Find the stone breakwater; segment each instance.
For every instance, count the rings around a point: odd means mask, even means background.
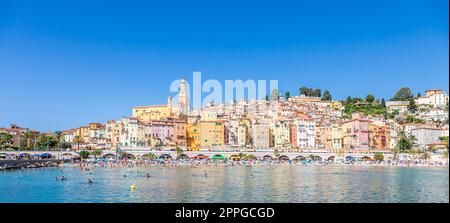
[[[59,164],[66,163],[70,162],[70,160],[53,159],[50,159],[46,160],[0,160],[0,170],[10,170],[17,169],[32,168],[51,167],[55,167],[59,165]]]

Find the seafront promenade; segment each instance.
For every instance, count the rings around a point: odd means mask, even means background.
[[[129,164],[137,163],[142,161],[157,164],[180,166],[185,165],[197,164],[206,165],[219,162],[229,165],[237,165],[248,164],[252,165],[271,164],[302,164],[325,165],[354,165],[387,166],[448,166],[449,160],[441,154],[432,154],[426,159],[414,154],[405,153],[393,154],[387,151],[381,152],[377,151],[371,152],[342,152],[320,151],[291,151],[275,152],[272,150],[248,151],[219,150],[201,151],[181,151],[173,149],[163,149],[157,150],[138,148],[123,148],[121,149],[110,149],[95,153],[91,153],[87,155],[79,151],[4,151],[0,152],[0,167],[11,169],[29,167],[40,167],[51,166],[55,163],[81,161],[89,163],[106,162],[113,162],[113,163],[125,161]]]
[[[374,159],[375,154],[382,154],[385,159],[393,159],[393,154],[387,151],[361,152],[332,152],[324,150],[308,151],[281,151],[275,154],[273,150],[246,151],[232,150],[215,150],[193,151],[183,151],[181,154],[174,149],[166,149],[158,150],[138,148],[125,148],[123,149],[111,149],[103,150],[96,156],[98,157],[110,159],[122,158],[126,157],[129,159],[141,158],[149,154],[153,154],[157,157],[163,156],[174,159],[178,157],[182,157],[188,159],[206,157],[220,156],[224,158],[236,160],[240,158],[244,155],[253,157],[257,159],[270,159],[293,160],[300,160],[309,158],[313,158],[316,160],[333,160],[340,157],[342,158],[369,159]],[[80,158],[80,151],[0,151],[0,157],[26,157],[24,158],[44,156],[49,158],[64,159]]]
[[[67,163],[71,161],[67,159],[43,159],[41,160],[0,160],[0,170],[8,170],[15,169],[30,168],[51,167],[55,167],[62,163]]]

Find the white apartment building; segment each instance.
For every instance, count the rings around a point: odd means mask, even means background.
[[[294,121],[294,125],[296,126],[297,140],[297,146],[302,149],[314,149],[316,145],[315,139],[316,139],[315,123],[313,119],[299,119]]]
[[[424,148],[429,144],[439,141],[439,137],[445,136],[449,136],[449,130],[447,129],[434,128],[426,127],[419,127],[421,128],[412,129],[411,132],[412,136],[414,136],[416,140],[415,142],[419,147]]]
[[[253,148],[257,150],[262,149],[269,149],[270,145],[270,125],[267,123],[253,123],[252,130],[252,134]]]
[[[447,93],[442,90],[435,89],[431,89],[426,91],[426,95],[418,98],[415,100],[416,104],[421,105],[430,105],[434,107],[443,107],[447,105],[449,101],[449,97]]]

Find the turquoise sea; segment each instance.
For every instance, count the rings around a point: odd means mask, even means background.
[[[143,202],[147,203],[160,202],[293,202],[297,203],[308,202],[351,202],[388,203],[433,202],[449,202],[449,167],[378,167],[356,166],[237,166],[201,167],[161,167],[157,166],[142,168],[128,168],[130,169],[96,167],[93,171],[82,171],[78,168],[67,166],[61,167],[7,171],[0,172],[0,203],[22,202],[45,203],[52,202],[77,203],[82,202],[97,203],[110,202],[114,203]],[[68,179],[62,182],[54,178],[63,176]],[[130,189],[130,185],[136,185],[135,191]],[[88,184],[88,179],[92,179],[93,185]],[[151,177],[146,177],[147,172]],[[207,170],[207,176],[203,173]]]

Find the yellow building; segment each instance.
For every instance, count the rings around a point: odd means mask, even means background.
[[[200,124],[200,147],[202,148],[209,149],[212,147],[224,146],[224,130],[225,132],[224,123],[225,122],[217,120],[219,121],[201,121]]]
[[[326,144],[325,148],[329,150],[334,150],[334,151],[343,149],[342,148],[342,143],[343,145],[342,138],[342,126],[338,124],[332,124],[326,128]]]
[[[343,107],[343,105],[341,101],[333,101],[331,104],[332,107],[337,110],[341,110]]]
[[[186,132],[187,144],[188,150],[193,151],[198,151],[200,147],[200,125],[194,124],[190,124],[186,125]]]
[[[84,143],[88,143],[90,138],[89,135],[89,130],[90,130],[89,126],[83,126],[76,129],[76,136],[80,136]]]
[[[159,120],[167,118],[171,116],[172,116],[172,98],[170,97],[169,96],[167,105],[159,105],[143,106],[139,106],[133,107],[132,112],[132,117],[137,118],[139,121],[146,122],[153,120]]]

